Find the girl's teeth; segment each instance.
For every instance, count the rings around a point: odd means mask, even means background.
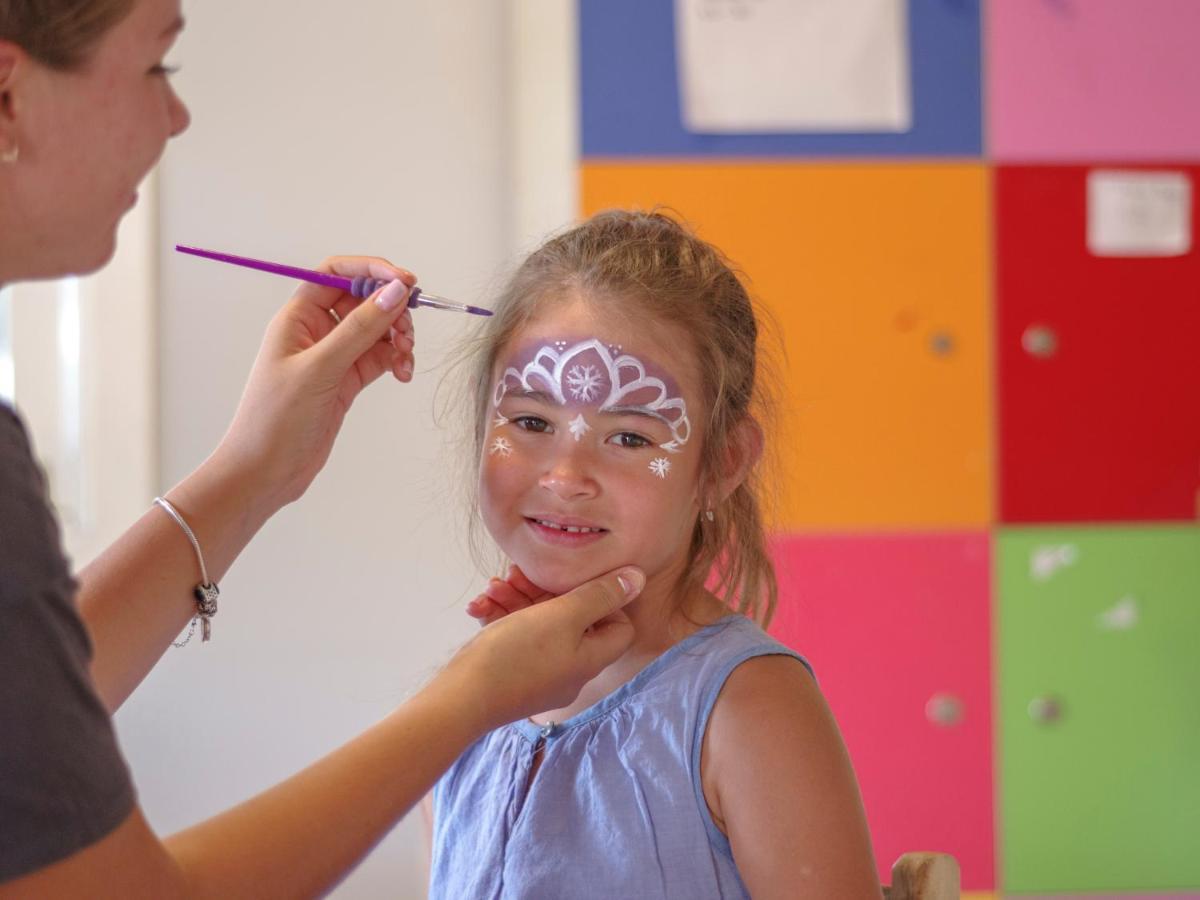
[[[571,526],[560,526],[555,523],[542,520],[535,520],[542,526],[572,533],[590,533],[603,531],[599,528]]]

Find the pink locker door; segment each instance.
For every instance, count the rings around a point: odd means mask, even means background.
[[[809,658],[844,735],[861,786],[882,879],[886,883],[891,865],[903,851],[934,850],[953,853],[962,867],[964,890],[991,890],[994,884],[989,604],[989,542],[985,532],[881,536],[783,536],[774,543],[782,591],[771,633]]]
[[[1197,50],[1197,35],[1200,31],[1200,3],[1187,0],[996,0],[985,5],[987,131],[991,158],[1007,162],[1098,160],[1174,160],[1200,157],[1200,117],[1196,113],[1196,99],[1200,91],[1200,54]]]

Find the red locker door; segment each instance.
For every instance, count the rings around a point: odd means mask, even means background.
[[[1087,521],[1184,520],[1196,518],[1200,485],[1200,256],[1195,247],[1197,166],[1155,166],[1159,170],[1184,173],[1192,181],[1191,249],[1181,255],[1164,257],[1117,257],[1092,255],[1087,241],[1088,166],[1002,166],[997,169],[996,206],[997,217],[1000,518],[1006,523]]]
[[[797,536],[777,538],[775,548],[781,587],[779,607],[771,632],[809,658],[845,738],[861,786],[882,880],[887,883],[891,864],[903,852],[921,849],[951,852],[961,864],[964,890],[991,890],[994,886],[988,536],[981,533],[878,536]]]

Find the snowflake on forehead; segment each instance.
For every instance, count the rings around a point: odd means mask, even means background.
[[[604,380],[596,367],[591,365],[576,365],[570,369],[567,375],[567,383],[572,396],[579,401],[586,403],[592,402],[598,398]]]
[[[665,458],[656,458],[649,463],[649,468],[659,479],[665,479],[671,467],[671,463],[669,459]]]
[[[512,452],[512,445],[506,438],[497,437],[490,447],[489,452],[492,455],[498,454],[503,457],[509,457]]]
[[[576,416],[575,419],[571,420],[568,425],[570,432],[574,437],[578,443],[586,433],[591,430],[591,427],[586,421],[581,413]]]

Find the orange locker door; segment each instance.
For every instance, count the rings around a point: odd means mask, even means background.
[[[749,286],[781,324],[786,348],[785,380],[788,391],[780,454],[791,483],[783,508],[783,526],[790,531],[852,526],[977,527],[990,521],[988,241],[988,192],[986,168],[977,164],[648,164],[587,162],[581,171],[584,213],[606,208],[670,206],[738,263],[748,277]]]

